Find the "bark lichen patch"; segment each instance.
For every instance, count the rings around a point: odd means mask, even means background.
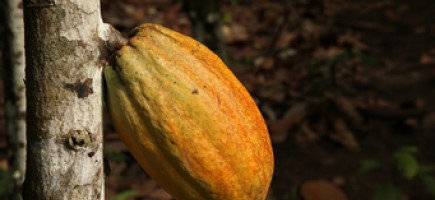
[[[51,61],[55,61],[71,54],[72,51],[73,53],[78,45],[79,47],[79,40],[68,40],[66,37],[60,36],[57,37],[48,35],[46,36],[42,36],[47,38],[44,39],[40,41],[44,41],[42,44],[42,49],[41,49],[43,53],[44,59]]]
[[[76,82],[72,83],[66,83],[64,87],[66,89],[74,92],[77,93],[78,98],[83,98],[87,97],[91,94],[93,94],[93,88],[92,84],[94,79],[88,78],[84,81],[82,83],[80,80],[76,80]]]
[[[38,41],[38,47],[37,51],[42,54],[42,60],[49,61],[56,61],[59,59],[69,55],[75,50],[78,45],[78,40],[72,40],[60,34],[61,32],[57,26],[58,22],[63,20],[66,16],[66,11],[62,9],[51,9],[49,13],[55,17],[50,17],[48,21],[45,24],[37,23],[35,28],[38,29],[44,28],[52,34],[35,34],[32,38],[33,40]],[[47,4],[53,3],[54,6],[54,2],[49,1]]]

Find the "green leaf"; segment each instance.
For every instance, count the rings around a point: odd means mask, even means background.
[[[432,177],[428,175],[421,175],[420,178],[423,184],[427,190],[431,195],[435,197],[435,179]]]
[[[435,165],[431,164],[420,164],[419,173],[422,174],[433,172],[435,169]]]
[[[360,166],[357,172],[358,175],[371,171],[378,169],[382,166],[381,163],[376,160],[366,159],[368,160],[363,160],[360,162]]]
[[[135,195],[139,193],[136,190],[132,189],[128,190],[127,190],[120,193],[115,197],[115,200],[126,200],[130,197]]]
[[[8,186],[9,188],[8,180],[9,176],[8,178],[8,171],[6,170],[0,169],[0,197],[4,197],[8,195]]]
[[[229,13],[224,13],[222,19],[223,23],[231,23],[232,21],[232,15]]]
[[[416,153],[418,152],[418,148],[415,146],[403,146],[398,150],[395,152],[401,152],[406,153],[404,152],[409,153]]]
[[[417,151],[417,147],[406,146],[408,147],[403,147],[395,152],[393,155],[394,159],[395,159],[398,170],[400,171],[402,176],[408,179],[412,179],[413,178],[418,174],[419,170],[419,164],[417,160],[414,155]]]
[[[401,191],[395,186],[391,183],[387,182],[377,187],[375,193],[374,200],[403,200],[403,195]]]
[[[291,189],[290,192],[291,196],[290,194],[291,198],[289,199],[293,199],[296,200],[300,199],[299,192],[300,186],[299,184],[295,184]]]
[[[105,158],[106,156],[108,160],[110,160],[118,162],[125,162],[129,159],[128,158],[123,152],[115,151],[109,151],[105,153]]]

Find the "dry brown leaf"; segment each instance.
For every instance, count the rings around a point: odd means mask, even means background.
[[[287,83],[291,80],[288,79],[292,79],[292,75],[288,73],[291,72],[287,69],[283,68],[277,68],[273,70],[273,74],[274,80],[283,83]],[[288,89],[287,86],[286,89]]]
[[[395,11],[391,9],[386,9],[385,11],[385,15],[389,20],[394,22],[398,20],[399,18],[399,17]]]
[[[413,128],[417,128],[418,125],[419,127],[419,122],[417,118],[413,117],[409,117],[405,119],[404,122],[405,125]]]
[[[128,151],[128,150],[124,143],[119,139],[118,140],[114,140],[109,142],[106,141],[104,145],[105,150],[109,150],[115,152],[124,152]]]
[[[333,46],[334,47],[326,48],[318,48],[314,51],[313,56],[314,58],[321,59],[328,59],[333,58],[339,55],[344,53],[345,51],[345,50],[339,47]]]
[[[315,40],[317,41],[323,34],[324,30],[324,26],[321,25],[316,23],[311,20],[304,20],[300,23],[302,23],[301,31],[301,35],[306,39],[309,40]]]
[[[179,3],[176,3],[176,4],[169,7],[168,11],[165,12],[163,16],[164,21],[167,22],[172,22],[177,21],[181,19],[185,19],[184,17],[182,18],[180,16],[180,12],[182,12],[182,6],[183,6],[180,1]]]
[[[367,46],[362,42],[360,38],[355,35],[349,34],[343,34],[338,36],[338,43],[341,45],[349,45],[351,46],[353,50],[362,51],[367,49]]]
[[[258,57],[258,58],[254,60],[254,66],[258,68],[261,68],[265,70],[270,70],[274,68],[274,58],[271,56],[267,56],[269,57]]]
[[[166,191],[162,189],[158,189],[159,190],[155,190],[153,193],[152,192],[149,196],[154,199],[159,200],[169,200],[173,199],[171,195],[166,192]]]
[[[303,122],[301,126],[301,127],[300,131],[296,134],[294,139],[295,139],[296,144],[301,145],[303,146],[307,144],[312,143],[320,139],[320,134],[313,131],[309,126],[308,122]]]
[[[287,132],[283,129],[282,131],[281,129],[277,130],[277,128],[273,128],[276,130],[270,130],[270,137],[273,144],[277,144],[282,143],[286,141],[288,137],[288,132]],[[274,124],[269,126],[271,127],[271,128],[275,126]]]
[[[420,57],[420,64],[426,65],[435,63],[435,58],[434,58],[435,56],[434,56],[427,54],[422,54]]]
[[[423,117],[422,122],[422,127],[426,129],[434,129],[435,131],[435,112],[431,112],[427,114]]]
[[[298,54],[298,51],[297,50],[292,48],[287,48],[289,49],[286,49],[280,52],[278,56],[281,60],[285,60]]]
[[[310,181],[306,181],[302,184],[301,189],[301,194],[304,199],[305,200],[346,200],[348,199],[344,192],[338,187],[324,180],[314,180]]]
[[[157,185],[154,180],[150,179],[146,179],[138,184],[133,184],[132,187],[137,192],[136,194],[131,196],[131,199],[137,199],[156,200],[169,200],[174,199],[168,193]]]
[[[273,57],[269,56],[271,57],[266,57],[262,66],[262,68],[266,70],[270,70],[273,69],[275,61],[274,63],[274,61]]]
[[[274,143],[279,143],[283,142],[287,139],[288,133],[288,132],[291,128],[297,124],[300,124],[304,117],[305,117],[306,111],[306,103],[302,102],[301,103],[297,103],[294,105],[289,109],[287,111],[283,118],[274,122],[269,123],[270,130],[271,134],[271,138]]]
[[[353,125],[357,127],[358,126],[362,124],[363,120],[363,118],[360,113],[356,108],[354,103],[350,100],[349,99],[339,95],[328,93],[327,92],[326,96],[331,99],[335,102],[337,106],[340,110],[349,120],[352,124]]]
[[[277,120],[278,118],[276,113],[271,107],[267,105],[263,105],[262,107],[261,105],[261,109],[262,113],[269,122],[272,122]]]
[[[334,128],[334,132],[329,135],[330,138],[336,142],[351,150],[358,151],[360,148],[358,141],[355,138],[353,133],[347,126],[344,120],[340,118],[338,118],[333,121]]]
[[[248,41],[249,37],[248,31],[246,29],[243,25],[236,23],[232,23],[230,24],[226,24],[222,26],[223,36],[224,34],[224,39],[226,43],[243,42],[244,42]]]
[[[137,197],[142,197],[142,199],[148,199],[150,198],[146,198],[157,189],[160,187],[155,183],[155,181],[150,178],[151,179],[146,179],[139,184],[134,184],[134,189],[140,193],[136,194],[139,196]]]
[[[346,178],[344,176],[338,175],[340,176],[334,176],[331,181],[332,183],[338,186],[343,186],[346,182]]]
[[[257,95],[259,97],[265,98],[266,99],[271,100],[275,102],[281,102],[285,100],[286,94],[286,89],[284,85],[280,83],[275,83],[271,82],[270,84],[264,85],[258,90]]]
[[[298,38],[298,34],[297,34],[293,32],[286,32],[281,35],[281,36],[278,40],[276,44],[276,48],[280,49],[284,49],[288,47],[294,40]]]
[[[2,170],[6,170],[8,167],[8,160],[6,159],[0,159],[0,169]]]

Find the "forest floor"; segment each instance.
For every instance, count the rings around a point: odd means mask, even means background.
[[[269,200],[339,200],[343,199],[362,200],[372,199],[381,200],[418,200],[435,199],[435,98],[435,20],[435,4],[430,0],[411,1],[401,0],[359,0],[355,1],[335,0],[232,0],[223,2],[224,35],[229,58],[228,65],[247,88],[257,102],[266,120],[272,139],[275,157],[275,171],[269,196]],[[169,195],[157,186],[138,165],[121,142],[110,123],[110,119],[106,118],[105,154],[110,163],[111,173],[106,179],[106,199],[150,199],[157,200],[172,199]],[[113,25],[124,33],[144,22],[159,23],[190,36],[190,23],[180,1],[168,0],[102,0],[104,21]],[[0,169],[6,169],[5,153],[6,144],[2,138],[0,142]],[[4,138],[4,130],[0,129],[0,136]]]

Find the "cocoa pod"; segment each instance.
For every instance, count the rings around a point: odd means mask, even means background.
[[[153,179],[176,199],[183,200],[264,200],[271,182],[274,162],[270,139],[264,120],[255,103],[248,92],[227,67],[216,55],[200,43],[189,37],[155,24],[144,24],[134,29],[128,43],[115,53],[112,66],[105,67],[104,72],[107,88],[107,105],[115,128],[133,156]]]

